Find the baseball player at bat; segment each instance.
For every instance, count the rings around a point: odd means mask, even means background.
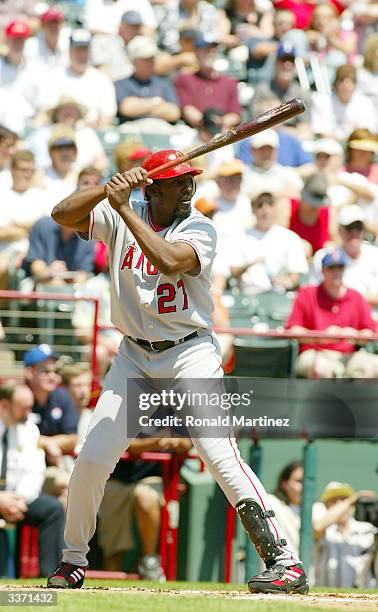
[[[155,174],[154,179],[148,178],[148,172],[183,155],[178,151],[166,150],[151,155],[141,167],[113,176],[105,187],[99,186],[76,192],[55,206],[52,216],[57,223],[75,230],[84,238],[103,240],[108,246],[111,277],[112,323],[125,334],[104,383],[104,387],[91,420],[85,442],[77,459],[70,481],[62,562],[48,580],[48,588],[81,588],[87,568],[88,543],[95,532],[97,513],[108,477],[131,440],[126,437],[126,410],[137,410],[135,406],[128,406],[126,391],[128,378],[166,379],[219,379],[223,377],[219,344],[212,330],[210,287],[211,270],[216,248],[216,232],[211,221],[190,206],[195,190],[195,176],[202,172],[185,162]],[[308,587],[305,573],[300,561],[286,544],[262,483],[241,457],[231,430],[229,437],[193,437],[193,443],[199,455],[236,510],[258,553],[265,563],[267,570],[249,579],[250,592],[269,593],[308,593]],[[144,201],[130,201],[131,191],[137,188],[144,189]]]

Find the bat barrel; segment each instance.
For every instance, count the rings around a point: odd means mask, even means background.
[[[152,178],[162,171],[169,169],[178,165],[206,154],[227,145],[233,144],[241,140],[278,125],[304,112],[305,108],[304,102],[301,98],[297,97],[260,115],[255,119],[241,124],[226,132],[218,134],[208,142],[196,148],[180,157],[166,163],[148,172],[148,177]]]

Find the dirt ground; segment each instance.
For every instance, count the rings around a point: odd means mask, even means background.
[[[82,589],[76,590],[66,590],[64,593],[75,595],[86,594],[93,592],[102,592],[124,594],[125,596],[142,594],[146,595],[154,593],[168,595],[172,597],[176,597],[185,595],[206,597],[213,598],[221,598],[225,600],[234,600],[264,601],[272,603],[278,601],[286,602],[290,601],[292,605],[299,604],[306,605],[315,609],[319,606],[332,608],[334,607],[352,610],[378,610],[378,594],[356,593],[318,593],[315,591],[306,596],[294,595],[287,596],[283,595],[273,595],[251,594],[238,591],[200,590],[180,590],[172,588],[123,587],[83,587]],[[42,586],[22,585],[18,584],[16,588],[23,591],[46,591],[46,587]],[[7,591],[15,589],[15,584],[1,584],[0,591]],[[58,592],[63,593],[58,588]]]

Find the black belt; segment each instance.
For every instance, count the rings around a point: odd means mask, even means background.
[[[163,351],[178,345],[193,338],[198,336],[198,332],[196,331],[178,340],[172,341],[174,340],[167,340],[155,342],[150,342],[146,340],[132,337],[130,336],[126,336],[133,341],[152,351]]]

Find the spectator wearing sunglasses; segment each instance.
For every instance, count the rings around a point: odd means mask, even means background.
[[[77,434],[78,416],[71,398],[66,390],[59,387],[61,379],[57,372],[57,364],[58,356],[48,344],[42,344],[27,351],[24,355],[25,381],[34,395],[33,418],[40,431],[40,446],[45,450],[47,469],[45,483],[43,488],[44,492],[54,495],[64,503],[68,485],[69,471],[72,467],[71,463],[65,462],[64,456],[73,452],[77,443]]]
[[[276,205],[276,198],[271,192],[267,191],[257,195],[252,201],[252,211],[256,220],[255,226],[249,229],[235,242],[233,263],[231,267],[231,272],[234,277],[239,278],[242,290],[251,293],[266,291],[276,288],[284,291],[292,289],[298,286],[301,274],[308,273],[308,267],[304,247],[300,238],[292,231],[275,223]]]
[[[340,247],[346,259],[343,281],[347,287],[358,291],[372,307],[374,320],[378,320],[378,246],[365,242],[365,212],[357,205],[342,207],[337,218]],[[322,249],[315,254],[309,279],[310,284],[319,284],[323,279],[321,262],[327,250]]]

